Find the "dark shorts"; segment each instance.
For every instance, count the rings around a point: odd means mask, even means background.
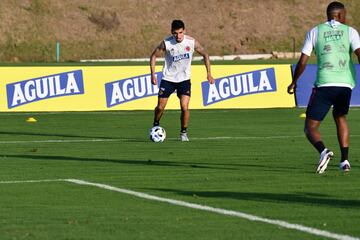
[[[349,109],[350,102],[352,90],[346,87],[321,87],[319,88],[313,88],[313,90],[307,107],[306,116],[311,119],[319,121],[323,120],[328,112],[331,106],[333,106],[333,115],[336,116],[346,115],[348,113]]]
[[[162,79],[160,85],[158,96],[160,98],[169,98],[169,97],[176,89],[177,95],[180,98],[181,95],[184,95],[191,96],[191,85],[190,80],[187,80],[177,83],[172,82]]]

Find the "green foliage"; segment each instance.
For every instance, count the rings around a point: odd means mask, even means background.
[[[51,11],[51,9],[50,4],[48,0],[31,0],[31,3],[30,8],[27,9],[35,14],[35,16],[42,16],[50,13]]]
[[[24,42],[20,42],[16,43],[16,41],[9,37],[6,42],[2,45],[0,47],[3,50],[0,56],[2,55],[5,61],[16,62],[28,61],[35,62],[50,62],[55,61],[55,43],[53,44],[46,45],[41,41],[35,39]]]

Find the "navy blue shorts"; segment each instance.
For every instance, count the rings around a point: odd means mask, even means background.
[[[169,97],[176,89],[177,95],[180,98],[181,95],[184,95],[191,96],[191,84],[190,80],[187,80],[177,83],[172,82],[162,79],[160,85],[158,96],[160,98],[169,98]]]
[[[306,116],[311,119],[319,121],[323,120],[328,112],[331,106],[333,106],[333,114],[336,118],[336,116],[346,115],[348,113],[349,109],[350,102],[352,90],[347,87],[322,87],[318,88],[313,88],[313,90],[307,107]]]

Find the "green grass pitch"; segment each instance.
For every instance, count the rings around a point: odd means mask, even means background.
[[[335,152],[335,158],[331,161],[325,174],[321,175],[314,174],[319,155],[306,140],[303,133],[303,118],[298,117],[305,109],[284,109],[192,110],[189,129],[190,143],[179,142],[179,111],[166,111],[160,124],[167,130],[167,139],[162,143],[151,143],[147,136],[154,115],[151,111],[88,112],[58,113],[0,113],[0,239],[205,239],[327,239],[326,237],[265,223],[140,198],[126,194],[89,186],[78,185],[66,182],[3,183],[9,181],[56,179],[80,179],[170,199],[235,211],[269,219],[279,220],[337,234],[360,238],[360,193],[359,189],[360,169],[360,110],[354,107],[348,116],[351,132],[350,161],[353,169],[346,175],[338,171],[339,154],[334,123],[329,113],[321,128],[325,144]],[[28,117],[37,118],[37,123],[25,122]]]

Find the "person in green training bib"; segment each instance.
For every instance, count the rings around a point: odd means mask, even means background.
[[[360,41],[358,32],[353,28],[345,24],[346,12],[345,6],[341,3],[336,1],[330,3],[327,8],[327,22],[318,25],[312,29],[307,33],[301,56],[296,66],[292,83],[289,85],[287,90],[289,94],[293,94],[296,88],[296,84],[299,78],[305,69],[309,58],[314,48],[317,56],[317,74],[312,93],[307,107],[304,131],[310,143],[316,148],[320,155],[320,159],[317,166],[316,173],[320,174],[324,173],[330,160],[334,154],[332,151],[326,148],[319,131],[320,124],[325,117],[333,105],[333,116],[337,130],[337,135],[341,153],[340,170],[346,172],[350,171],[350,163],[348,158],[349,146],[349,130],[346,118],[349,108],[352,90],[355,86],[355,73],[351,55],[354,51],[360,64]]]

